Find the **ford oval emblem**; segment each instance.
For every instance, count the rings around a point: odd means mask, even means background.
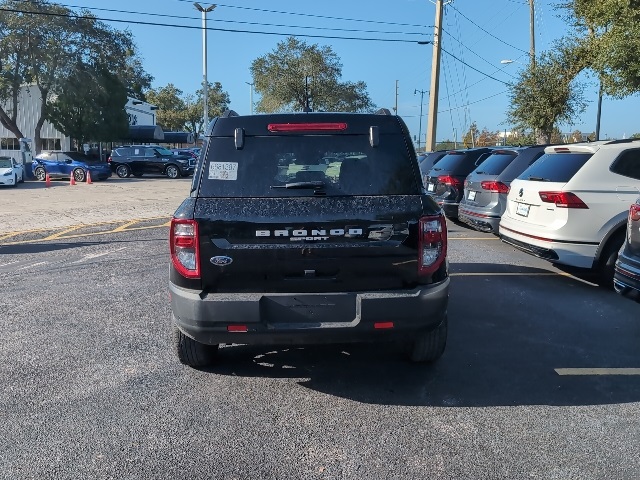
[[[215,256],[210,259],[210,261],[213,265],[220,266],[226,266],[232,263],[233,261],[234,260],[230,257],[226,256]]]

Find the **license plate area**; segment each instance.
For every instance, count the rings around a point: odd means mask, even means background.
[[[524,217],[528,217],[530,208],[529,204],[522,203],[518,203],[516,209],[516,214]]]
[[[356,294],[309,295],[299,295],[265,296],[260,299],[260,316],[262,320],[271,325],[297,325],[312,328],[322,328],[323,324],[348,323],[353,322],[356,316]]]
[[[475,200],[477,192],[475,191],[469,191],[467,196],[468,200],[473,201]]]
[[[435,184],[431,183],[430,182],[427,186],[427,191],[430,192],[434,192],[435,190]]]

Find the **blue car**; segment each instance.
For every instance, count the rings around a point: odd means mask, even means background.
[[[91,180],[104,180],[111,177],[112,173],[109,164],[89,157],[80,152],[43,151],[33,159],[32,168],[33,173],[36,178],[41,181],[45,181],[47,173],[52,178],[70,178],[72,175],[76,182],[85,182],[90,171]]]

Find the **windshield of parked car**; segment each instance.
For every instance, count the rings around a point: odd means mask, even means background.
[[[11,168],[13,167],[12,163],[11,158],[5,158],[0,158],[0,168]]]
[[[474,172],[478,174],[494,175],[498,175],[516,158],[517,154],[516,152],[502,152],[491,154]]]
[[[388,135],[376,148],[370,145],[368,135],[353,136],[341,135],[329,136],[323,135],[311,136],[294,136],[248,137],[242,149],[236,149],[233,138],[219,137],[210,139],[208,160],[204,163],[200,188],[200,197],[274,197],[310,195],[340,196],[345,195],[414,195],[420,193],[421,185],[416,177],[411,158],[401,135]]]
[[[526,180],[558,182],[568,182],[587,161],[593,154],[591,153],[573,152],[571,153],[547,153],[543,155],[532,165],[523,172],[517,179]]]

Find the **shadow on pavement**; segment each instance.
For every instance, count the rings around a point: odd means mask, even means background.
[[[40,243],[32,243],[13,245],[0,245],[0,255],[15,254],[33,254],[44,253],[91,246],[102,245],[106,245],[104,241],[94,241],[58,242],[49,241]],[[154,238],[142,239],[138,238],[134,240],[117,240],[109,239],[109,245],[113,245],[123,243],[138,243],[150,242],[165,241],[164,237],[160,238]]]
[[[549,271],[535,268],[502,266],[491,264],[454,264],[456,270],[492,272],[496,275],[452,277],[449,311],[450,328],[447,348],[443,357],[434,365],[414,365],[406,362],[403,347],[399,344],[266,347],[237,345],[221,348],[220,364],[209,371],[218,375],[299,379],[301,385],[313,390],[365,403],[388,405],[468,407],[535,405],[590,405],[640,402],[640,376],[558,376],[555,368],[640,368],[640,312],[636,303],[626,301],[615,294],[562,276],[542,276]]]

